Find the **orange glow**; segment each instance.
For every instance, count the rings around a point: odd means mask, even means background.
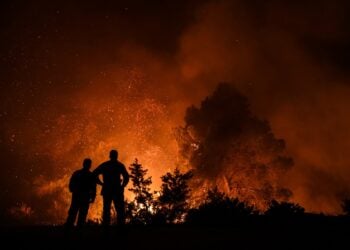
[[[81,168],[82,160],[87,157],[91,158],[93,162],[92,170],[99,164],[108,159],[108,152],[113,148],[118,149],[120,160],[128,167],[137,157],[143,165],[149,169],[149,173],[153,178],[153,188],[158,189],[160,182],[160,176],[176,166],[176,156],[177,146],[172,134],[173,124],[172,118],[164,103],[148,95],[141,87],[144,83],[140,77],[141,73],[133,70],[123,71],[124,76],[123,85],[118,87],[102,85],[105,89],[95,90],[97,83],[90,89],[88,88],[73,98],[74,102],[72,110],[56,119],[53,129],[48,133],[43,134],[41,139],[44,143],[34,150],[48,154],[62,171],[56,180],[47,180],[43,177],[39,177],[35,183],[37,195],[41,196],[56,193],[57,202],[61,204],[55,214],[62,219],[65,218],[70,200],[70,195],[68,191],[69,176],[76,170]],[[102,208],[101,198],[98,194],[95,204],[91,206],[90,218],[94,220],[100,218]],[[126,198],[131,198],[129,193]]]
[[[71,85],[65,85],[52,95],[40,98],[50,101],[40,103],[34,110],[18,103],[30,119],[27,125],[25,118],[4,125],[4,137],[9,149],[21,153],[21,160],[31,162],[35,173],[28,175],[34,190],[25,195],[26,203],[20,201],[10,212],[13,216],[37,217],[38,221],[61,223],[66,217],[70,200],[68,181],[71,174],[81,167],[83,159],[87,157],[92,158],[92,170],[108,158],[108,152],[112,149],[118,149],[120,160],[128,167],[137,157],[152,177],[154,190],[159,190],[160,176],[178,167],[182,170],[190,169],[192,165],[180,156],[175,134],[177,127],[184,126],[185,109],[192,105],[198,106],[202,100],[212,93],[219,82],[229,82],[248,98],[252,113],[262,120],[267,120],[276,138],[284,139],[286,143],[286,154],[293,158],[294,166],[284,173],[269,172],[265,180],[273,187],[280,185],[292,191],[291,201],[298,203],[309,211],[336,214],[341,212],[340,201],[344,196],[350,194],[350,154],[350,120],[349,116],[350,98],[349,77],[340,75],[332,65],[324,64],[305,48],[304,40],[311,36],[316,41],[331,33],[330,41],[343,38],[336,18],[342,9],[313,6],[300,10],[298,5],[283,6],[276,2],[264,6],[264,11],[257,13],[242,1],[211,1],[198,5],[193,18],[173,39],[176,46],[157,50],[132,39],[119,39],[122,34],[116,33],[116,42],[92,52],[86,49],[90,61],[76,59],[71,75]],[[258,171],[250,173],[245,171],[250,161],[246,155],[238,153],[251,148],[259,152],[255,157],[256,162],[269,164],[272,156],[259,149],[258,138],[246,138],[246,144],[232,152],[221,175],[211,179],[198,177],[192,182],[193,202],[200,201],[204,192],[213,185],[218,185],[221,191],[253,203],[262,210],[266,207],[261,194],[256,193],[257,187],[263,184]],[[96,201],[91,207],[89,218],[95,220],[101,217],[101,198],[98,194]],[[34,81],[42,81],[43,93],[51,80],[46,82],[46,72],[38,76],[26,76],[34,86]],[[314,14],[330,9],[329,18],[315,16],[314,24],[309,20],[310,12]],[[59,71],[51,70],[58,83],[66,81],[66,77],[56,76]],[[89,43],[82,38],[78,45]],[[149,41],[160,39],[161,33]],[[15,102],[11,99],[6,105],[11,106]],[[58,45],[53,41],[52,50]],[[33,204],[26,201],[31,199],[33,194]],[[131,200],[130,192],[125,196]],[[134,36],[131,30],[129,36]]]

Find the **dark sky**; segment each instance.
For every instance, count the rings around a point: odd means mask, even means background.
[[[156,165],[154,173],[157,177],[167,169],[175,157],[173,143],[169,141],[172,127],[182,124],[186,106],[196,104],[211,92],[219,81],[229,81],[247,96],[255,113],[270,122],[276,136],[285,139],[288,151],[297,163],[291,176],[302,181],[287,183],[295,194],[295,200],[310,210],[340,211],[336,202],[350,190],[349,163],[347,153],[350,148],[350,134],[347,130],[350,120],[348,115],[349,101],[350,36],[349,3],[344,1],[200,1],[42,1],[0,1],[0,59],[1,63],[0,86],[0,157],[3,172],[0,176],[1,212],[4,218],[9,213],[22,216],[17,210],[24,204],[38,214],[44,205],[52,206],[51,196],[57,198],[57,188],[61,188],[67,175],[80,166],[80,158],[94,155],[98,163],[111,146],[121,147],[127,162],[140,153],[146,163]],[[153,163],[152,157],[165,164]],[[320,193],[319,197],[313,198],[315,193]]]

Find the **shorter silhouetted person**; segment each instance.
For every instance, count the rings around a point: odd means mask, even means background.
[[[93,172],[97,179],[97,183],[102,184],[102,189],[101,194],[103,197],[103,225],[110,225],[110,212],[112,201],[117,213],[117,223],[122,226],[125,222],[125,215],[124,192],[124,187],[128,184],[129,180],[129,175],[123,163],[118,161],[118,152],[115,150],[110,150],[110,160],[103,163],[96,168]],[[99,175],[102,175],[103,179],[103,182],[100,182]]]
[[[96,179],[90,170],[92,161],[88,158],[83,160],[83,168],[74,172],[70,180],[69,185],[69,189],[72,195],[71,205],[68,212],[68,217],[65,225],[69,227],[74,226],[75,221],[78,214],[77,226],[83,226],[85,223],[89,208],[90,203],[94,202],[96,194]]]

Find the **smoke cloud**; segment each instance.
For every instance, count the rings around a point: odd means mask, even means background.
[[[62,222],[68,210],[69,194],[65,186],[68,176],[81,165],[81,161],[86,157],[93,158],[93,167],[106,159],[111,148],[118,148],[122,161],[127,165],[137,157],[144,166],[150,169],[156,188],[159,184],[159,176],[183,163],[178,157],[179,149],[173,133],[175,127],[186,127],[186,135],[198,149],[185,157],[203,178],[226,176],[225,189],[232,192],[234,186],[241,185],[254,190],[254,196],[288,198],[299,203],[309,211],[332,213],[340,213],[340,200],[350,193],[349,156],[350,144],[349,93],[349,54],[347,49],[350,41],[347,1],[319,1],[316,6],[313,1],[174,1],[136,1],[107,1],[92,3],[41,2],[37,5],[12,1],[4,5],[1,53],[3,57],[1,81],[0,144],[3,173],[0,183],[3,216],[23,213],[39,221]],[[255,173],[239,182],[232,170],[238,167],[230,162],[241,162],[241,168]],[[229,88],[225,94],[216,89],[219,82],[229,82],[236,90]],[[202,100],[209,95],[206,104],[210,109],[200,105]],[[93,210],[94,217],[101,210],[98,204]],[[211,151],[218,158],[207,158]],[[255,153],[255,157],[248,157],[252,149]],[[221,118],[225,127],[218,128]],[[218,118],[211,121],[206,115]],[[193,104],[196,108],[185,110]],[[216,128],[209,133],[207,128]],[[293,168],[289,157],[293,159]]]
[[[293,191],[293,200],[303,205],[310,211],[334,213],[340,213],[340,200],[349,193],[349,160],[347,154],[349,147],[349,134],[346,128],[350,125],[347,113],[349,88],[348,81],[348,68],[346,47],[349,42],[349,35],[345,28],[348,22],[345,14],[350,6],[343,1],[322,1],[316,6],[313,2],[283,1],[267,1],[259,4],[243,1],[218,1],[202,6],[197,13],[196,22],[188,28],[181,39],[181,49],[182,71],[186,77],[200,81],[206,89],[212,91],[214,83],[223,81],[232,82],[248,98],[252,105],[252,110],[257,116],[268,120],[275,135],[285,140],[287,152],[294,160],[295,166],[287,175],[285,184]]]

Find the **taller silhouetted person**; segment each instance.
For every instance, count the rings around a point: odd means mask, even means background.
[[[65,225],[70,227],[74,225],[78,213],[79,213],[77,225],[82,226],[85,224],[87,215],[88,214],[89,204],[95,200],[96,192],[96,179],[90,170],[92,161],[86,157],[83,162],[83,168],[74,172],[70,179],[69,185],[69,189],[72,194],[72,198],[71,205],[69,209],[67,220]]]
[[[129,180],[129,175],[123,163],[118,161],[118,152],[115,150],[110,150],[110,160],[103,163],[96,168],[93,172],[97,179],[97,183],[102,184],[102,189],[101,193],[103,197],[103,225],[110,225],[110,212],[112,200],[117,213],[117,223],[122,226],[125,222],[125,216],[124,193],[124,187],[128,184]],[[103,178],[103,182],[100,181],[99,177],[102,173]]]

